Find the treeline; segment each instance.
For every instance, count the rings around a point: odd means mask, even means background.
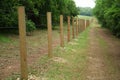
[[[88,7],[78,7],[79,11],[80,16],[81,15],[88,16],[92,16],[93,15],[92,10],[92,8]]]
[[[25,6],[26,11],[26,15],[27,27],[32,29],[28,29],[28,30],[35,29],[34,25],[35,26],[39,26],[38,27],[42,25],[46,25],[46,12],[50,11],[51,13],[52,11],[52,20],[54,24],[57,24],[59,22],[59,18],[60,14],[64,15],[65,17],[70,16],[74,16],[78,15],[78,10],[76,6],[74,1],[72,0],[0,0],[0,27],[3,28],[7,27],[8,28],[13,27],[17,27],[18,25],[18,21],[17,17],[18,19],[17,10],[18,6]]]
[[[120,37],[120,0],[96,0],[96,5],[94,9],[94,13],[96,17],[97,17],[99,21],[102,25],[102,27],[108,28],[108,29],[112,31],[114,35],[117,35],[115,36]]]

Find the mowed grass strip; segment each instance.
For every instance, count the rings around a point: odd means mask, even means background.
[[[78,38],[73,40],[67,44],[66,44],[64,48],[59,47],[55,48],[53,53],[54,57],[50,59],[50,58],[46,57],[48,56],[46,55],[40,58],[40,60],[35,64],[37,64],[36,68],[33,69],[37,69],[33,72],[36,72],[31,74],[33,74],[37,76],[39,76],[39,80],[41,77],[41,79],[50,80],[84,80],[85,78],[85,71],[87,64],[87,57],[88,45],[89,41],[88,37],[89,29],[91,28],[89,28],[87,29],[78,36]],[[30,71],[32,72],[34,70]]]

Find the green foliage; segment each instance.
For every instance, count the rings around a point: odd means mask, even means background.
[[[82,15],[88,16],[92,16],[92,8],[88,7],[78,7],[79,11],[79,14]]]
[[[54,24],[58,24],[59,20],[59,15],[62,14],[66,17],[66,16],[70,15],[68,16],[76,16],[77,14],[77,8],[74,1],[72,0],[9,0],[11,1],[7,0],[0,0],[0,14],[1,12],[0,17],[0,27],[16,27],[18,26],[17,11],[18,6],[25,6],[26,13],[26,17],[29,21],[30,20],[35,23],[36,26],[41,26],[43,24],[47,25],[45,24],[47,24],[46,19],[46,13],[50,11],[51,13],[52,11],[52,20]]]
[[[10,27],[17,26],[17,15],[16,6],[18,3],[18,1],[14,0],[8,1],[10,0],[0,0],[0,5],[1,3],[0,8],[0,27]]]
[[[27,20],[26,25],[26,30],[27,32],[31,32],[36,29],[34,22],[30,21],[32,20]]]
[[[120,4],[119,6],[120,1],[118,0],[96,0],[96,5],[94,9],[94,13],[96,17],[97,17],[99,21],[102,25],[102,27],[105,27],[111,30],[115,36],[116,35],[118,37],[120,37],[120,13],[119,15],[120,11]]]

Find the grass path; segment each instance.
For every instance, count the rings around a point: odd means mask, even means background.
[[[100,27],[96,27],[96,25],[93,25],[90,27],[82,33],[80,34],[78,38],[73,40],[69,43],[67,44],[65,48],[63,48],[57,47],[54,51],[54,57],[51,59],[44,57],[39,60],[37,64],[39,64],[36,66],[40,68],[33,74],[40,76],[35,79],[40,80],[38,79],[45,80],[120,80],[120,44],[120,40],[116,38],[107,30]]]
[[[116,38],[113,36],[112,35],[108,30],[104,29],[103,29],[99,27],[94,26],[90,31],[90,46],[89,50],[90,48],[88,55],[88,71],[89,73],[87,75],[87,79],[90,80],[120,80],[120,75],[119,77],[120,73],[120,40]]]
[[[67,44],[66,45],[64,48],[57,47],[54,51],[54,57],[51,59],[50,59],[47,57],[42,57],[36,64],[38,65],[33,69],[37,69],[36,68],[38,69],[33,72],[35,72],[34,74],[38,76],[39,76],[37,80],[41,79],[46,80],[84,80],[85,78],[85,71],[87,67],[87,54],[85,54],[89,51],[86,49],[90,46],[88,46],[89,42],[88,44],[89,41],[88,36],[90,28],[89,28],[81,34],[80,35],[77,39],[75,39]]]

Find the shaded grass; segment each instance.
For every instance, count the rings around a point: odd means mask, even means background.
[[[5,43],[7,43],[11,42],[10,38],[9,38],[5,36],[0,34],[0,42]]]

